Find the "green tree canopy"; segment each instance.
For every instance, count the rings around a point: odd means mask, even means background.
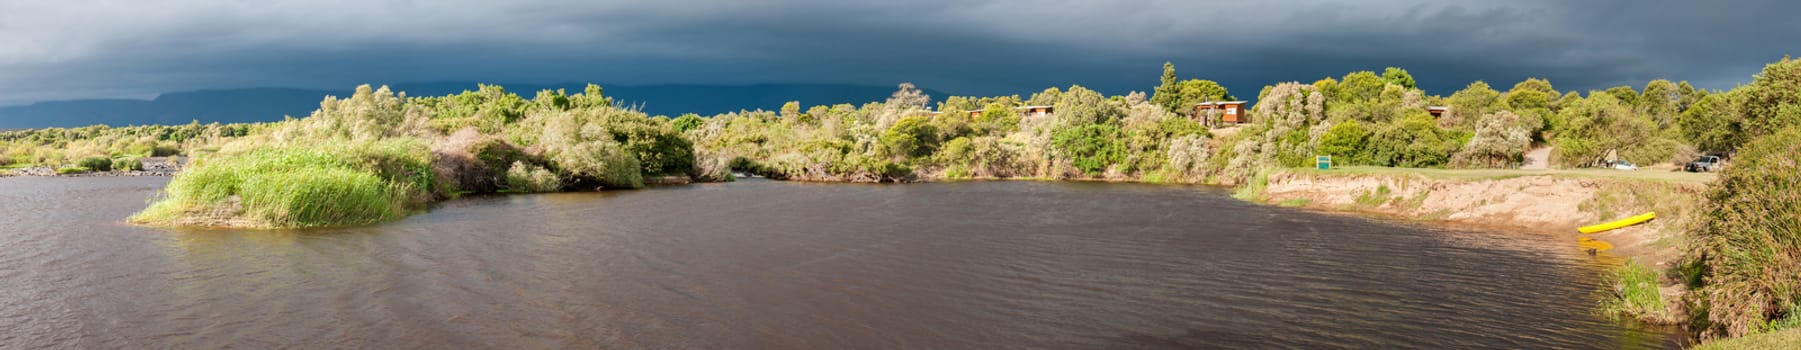
[[[1406,89],[1416,89],[1415,81],[1412,75],[1404,69],[1396,67],[1387,67],[1382,75],[1383,80],[1390,84],[1398,85]]]

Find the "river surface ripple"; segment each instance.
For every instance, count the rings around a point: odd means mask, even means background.
[[[1622,327],[1589,314],[1603,265],[1578,252],[1569,236],[1450,230],[1379,220],[1246,204],[1216,188],[1096,183],[984,182],[895,185],[808,184],[757,180],[600,193],[468,197],[443,203],[428,213],[372,227],[292,231],[185,230],[120,225],[168,180],[157,178],[0,178],[0,348],[369,348],[1020,349],[1213,348],[1628,348],[1673,346],[1668,332]]]

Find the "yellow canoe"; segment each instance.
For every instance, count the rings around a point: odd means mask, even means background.
[[[1655,218],[1655,212],[1649,212],[1644,214],[1639,215],[1611,222],[1587,226],[1579,227],[1578,231],[1585,234],[1597,233],[1621,228],[1638,224],[1651,220]]]

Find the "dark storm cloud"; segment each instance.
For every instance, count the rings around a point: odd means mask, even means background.
[[[1447,94],[1476,79],[1504,88],[1526,77],[1546,77],[1563,90],[1586,90],[1663,78],[1689,80],[1702,87],[1729,88],[1770,62],[1801,47],[1792,17],[1801,7],[1788,2],[1711,1],[1336,1],[1247,2],[1243,1],[825,1],[821,0],[576,2],[532,0],[528,1],[318,1],[0,2],[0,104],[87,97],[144,97],[171,90],[261,86],[341,87],[364,82],[475,81],[551,83],[592,81],[615,84],[813,82],[879,84],[911,81],[941,90],[973,94],[1028,93],[1051,85],[1081,84],[1112,93],[1149,89],[1164,61],[1175,61],[1183,76],[1219,80],[1241,96],[1254,95],[1258,87],[1281,81],[1304,81],[1391,66],[1408,67],[1431,93]]]

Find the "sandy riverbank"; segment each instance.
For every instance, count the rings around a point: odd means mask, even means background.
[[[1664,174],[1644,174],[1640,177],[1589,176],[1585,174],[1520,171],[1514,173],[1494,172],[1480,176],[1457,176],[1453,173],[1410,172],[1401,169],[1387,172],[1349,171],[1281,170],[1271,176],[1257,201],[1322,210],[1361,212],[1467,225],[1570,235],[1574,239],[1581,236],[1607,243],[1612,247],[1600,249],[1617,256],[1637,258],[1653,265],[1667,264],[1676,257],[1680,233],[1700,204],[1706,181],[1676,181],[1658,177]],[[1653,211],[1658,212],[1658,219],[1638,226],[1592,235],[1578,235],[1575,228]]]

